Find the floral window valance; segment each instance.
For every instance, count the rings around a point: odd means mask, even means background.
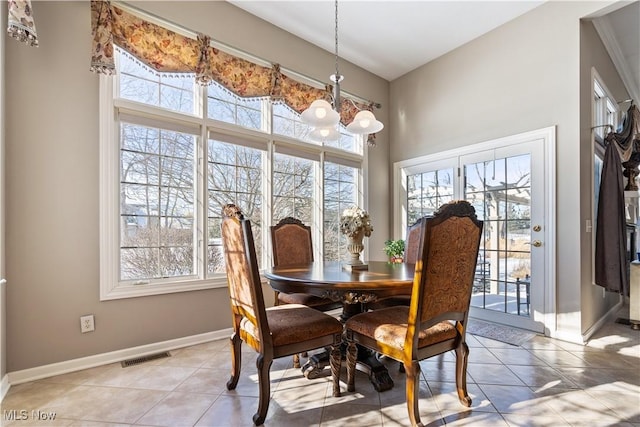
[[[230,91],[243,98],[268,97],[275,101],[281,101],[300,114],[315,100],[321,98],[330,100],[332,88],[328,85],[325,89],[319,89],[293,79],[281,73],[279,65],[274,63],[271,67],[265,67],[210,46],[210,37],[201,33],[195,39],[182,35],[156,24],[144,20],[113,5],[109,1],[91,0],[91,12],[93,43],[91,66],[92,71],[111,75],[115,73],[114,54],[113,44],[125,50],[148,67],[158,72],[181,73],[194,73],[199,84],[208,85],[214,80]],[[363,104],[343,97],[341,104],[341,122],[345,124],[350,123],[359,110],[372,110],[372,104]]]
[[[8,17],[7,21],[8,25],[7,30],[8,34],[12,37],[31,46],[38,47],[38,42],[32,8],[31,0],[8,0]]]

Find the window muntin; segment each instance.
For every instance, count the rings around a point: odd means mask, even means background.
[[[363,145],[360,137],[344,136],[332,146],[312,143],[305,139],[309,129],[300,123],[299,115],[286,106],[264,100],[243,100],[215,83],[206,87],[196,86],[193,76],[175,77],[152,71],[126,54],[118,53],[116,63],[118,70],[115,78],[101,77],[101,204],[105,207],[101,215],[101,299],[110,299],[227,286],[220,235],[221,208],[224,203],[236,203],[252,222],[260,266],[268,265],[270,250],[267,229],[284,214],[298,217],[313,228],[318,259],[337,260],[346,258],[343,236],[339,233],[337,225],[341,211],[352,204],[363,205],[361,168],[365,158],[344,150]],[[331,250],[324,254],[323,235],[332,236]],[[329,195],[331,209],[325,212],[324,195]],[[279,125],[282,137],[274,130]],[[284,186],[290,180],[294,186]]]
[[[263,129],[263,113],[262,111],[263,101],[258,99],[243,99],[217,84],[211,84],[208,88],[207,103],[208,117],[217,120],[257,130]]]
[[[618,109],[617,105],[603,84],[595,77],[594,82],[593,119],[594,134],[603,142],[605,136],[611,131],[618,131],[616,120]]]
[[[310,127],[302,122],[299,114],[286,105],[281,103],[274,103],[272,120],[273,124],[273,133],[276,135],[281,135],[314,143],[313,141],[308,140],[308,135],[311,130]]]
[[[531,273],[531,154],[525,154],[474,163],[464,165],[465,178],[464,198],[474,206],[478,218],[484,222],[484,238],[481,242],[476,273],[476,284],[472,300],[472,306],[505,312],[510,312],[530,316],[529,311],[520,312],[518,308],[507,302],[512,291],[518,286],[521,280],[529,280]],[[505,299],[501,302],[486,303],[495,294],[503,295]]]
[[[273,202],[274,222],[286,217],[291,216],[301,220],[304,224],[312,224],[314,220],[315,207],[314,200],[316,162],[311,160],[283,154],[275,153],[273,165]]]
[[[338,148],[347,151],[362,154],[363,150],[362,138],[357,138],[353,135],[346,132],[346,128],[343,124],[339,124],[340,138],[336,141],[328,141],[324,142],[325,147],[326,146]]]
[[[193,114],[195,110],[195,85],[194,74],[178,76],[167,73],[158,73],[139,63],[140,62],[124,52],[120,49],[115,48],[115,57],[118,68],[119,86],[119,97],[125,99],[159,107],[168,110]]]
[[[348,256],[346,248],[347,239],[340,231],[340,217],[343,211],[347,208],[357,204],[358,199],[358,178],[359,170],[354,167],[331,162],[325,162],[324,179],[324,260],[335,260],[346,259]]]
[[[195,207],[195,186],[193,162],[196,143],[196,136],[173,131],[125,123],[121,123],[120,213],[121,217],[120,262],[120,281],[143,280],[196,275],[194,259],[195,248],[193,231]]]
[[[246,147],[215,140],[209,140],[208,145],[207,172],[208,232],[207,255],[208,265],[207,276],[224,273],[225,269],[221,238],[221,207],[228,203],[235,203],[242,211],[244,216],[251,220],[256,248],[257,258],[261,267],[262,261],[262,235],[261,231],[262,217],[262,184],[261,173],[263,158],[263,151],[254,148]]]
[[[431,215],[436,211],[439,206],[452,200],[454,192],[453,181],[454,168],[443,169],[407,175],[407,224],[414,224],[420,217]]]

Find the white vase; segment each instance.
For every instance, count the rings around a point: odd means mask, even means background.
[[[364,248],[363,241],[365,231],[361,230],[353,236],[349,236],[348,239],[347,249],[350,255],[350,259],[347,261],[346,265],[363,265],[360,255]]]

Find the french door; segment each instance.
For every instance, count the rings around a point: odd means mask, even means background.
[[[478,259],[471,303],[471,316],[477,318],[540,332],[552,327],[555,289],[552,256],[554,233],[550,221],[553,201],[551,184],[554,173],[554,163],[550,157],[554,143],[554,127],[467,147],[463,149],[415,160],[405,165],[397,165],[403,190],[400,212],[405,211],[405,219],[399,226],[404,228],[422,216],[431,214],[441,205],[452,199],[465,199],[475,207],[478,218],[484,221],[483,237]]]

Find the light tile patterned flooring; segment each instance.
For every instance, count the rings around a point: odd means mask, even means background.
[[[468,334],[470,357],[468,369],[468,389],[473,401],[472,408],[462,407],[456,396],[454,378],[454,356],[450,353],[422,362],[422,377],[420,396],[420,415],[425,426],[453,425],[458,426],[640,426],[640,333],[627,326],[612,322],[602,327],[586,347],[539,336],[519,347]],[[244,347],[242,375],[236,390],[227,392],[225,385],[230,371],[230,353],[227,339],[171,351],[172,357],[123,368],[118,363],[13,386],[2,403],[2,425],[118,426],[133,425],[156,426],[251,426],[257,403],[258,390],[255,367],[255,352]],[[265,426],[409,426],[405,401],[404,378],[398,371],[396,362],[387,361],[396,386],[391,390],[381,393],[375,392],[365,373],[357,372],[355,393],[346,392],[344,363],[342,375],[342,398],[331,397],[330,377],[307,380],[292,365],[290,356],[275,361],[271,369],[272,397]],[[54,412],[55,420],[45,421]]]

